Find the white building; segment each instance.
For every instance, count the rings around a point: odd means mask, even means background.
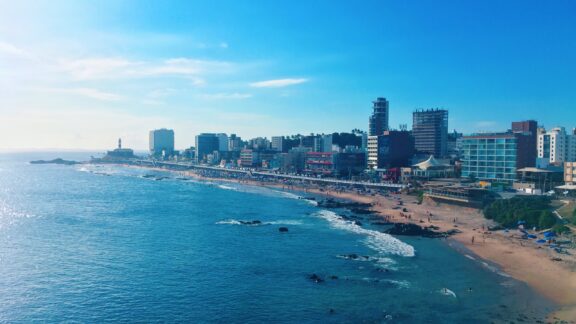
[[[372,169],[376,169],[378,166],[378,151],[379,147],[378,142],[379,137],[377,136],[368,136],[367,139],[368,164],[368,168]]]
[[[550,164],[561,164],[565,162],[572,162],[576,161],[576,135],[566,133],[565,128],[561,127],[556,127],[547,132],[538,135],[538,158],[541,159],[548,160]]]

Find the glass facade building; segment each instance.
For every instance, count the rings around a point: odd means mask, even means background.
[[[474,177],[480,179],[502,181],[512,181],[516,179],[516,173],[518,162],[518,144],[520,137],[510,133],[503,133],[501,134],[486,134],[467,136],[462,139],[462,177]]]

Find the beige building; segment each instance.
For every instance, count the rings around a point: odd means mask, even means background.
[[[564,180],[567,185],[576,185],[576,162],[565,162],[564,165]]]

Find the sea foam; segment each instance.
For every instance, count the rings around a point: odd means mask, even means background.
[[[381,253],[388,254],[392,254],[407,257],[412,257],[415,255],[415,251],[413,247],[387,234],[373,230],[365,229],[351,221],[344,220],[335,213],[327,210],[321,210],[316,214],[320,217],[328,221],[332,227],[366,236],[365,242],[368,247]]]

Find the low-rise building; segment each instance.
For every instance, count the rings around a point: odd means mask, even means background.
[[[564,180],[565,184],[570,185],[576,185],[576,162],[565,162],[564,165]]]

